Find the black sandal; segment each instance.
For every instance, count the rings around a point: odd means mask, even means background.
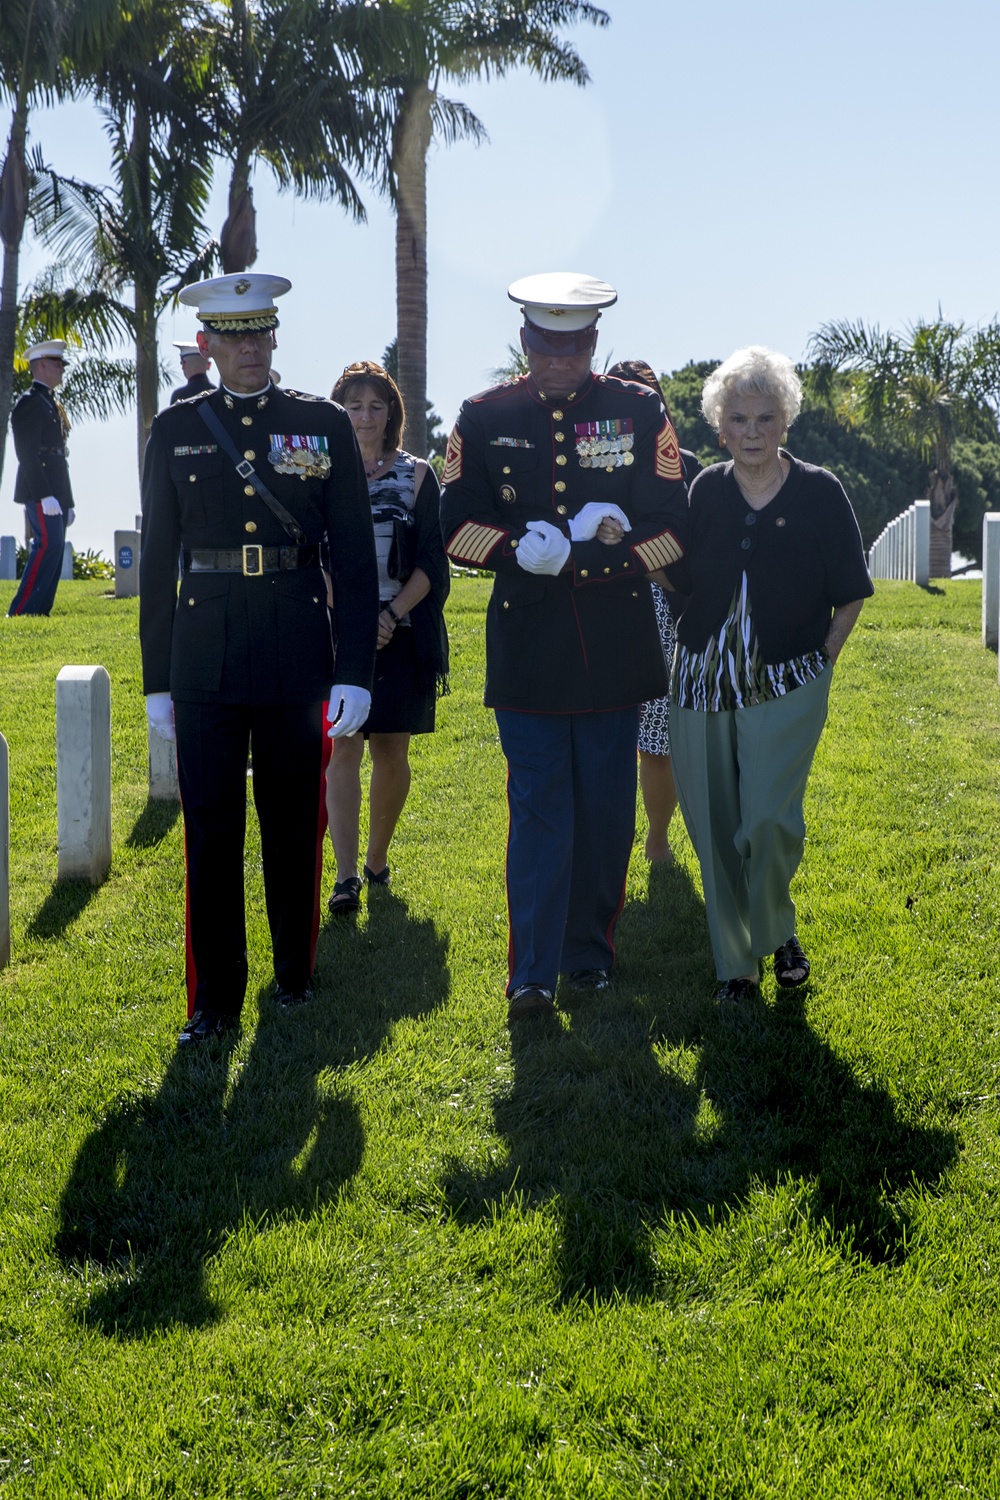
[[[774,971],[777,983],[781,986],[789,988],[796,987],[806,982],[810,973],[810,964],[795,933],[774,952]],[[794,978],[789,976],[800,971],[800,977]]]
[[[328,909],[331,914],[341,915],[357,912],[360,908],[360,895],[362,887],[362,881],[357,875],[334,884],[333,892],[328,901]]]
[[[391,880],[390,868],[387,863],[385,867],[380,873],[374,873],[365,863],[363,871],[363,875],[368,884],[386,888],[390,886]]]

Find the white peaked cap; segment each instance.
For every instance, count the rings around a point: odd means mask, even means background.
[[[179,301],[196,309],[198,318],[208,327],[217,331],[259,331],[277,326],[276,298],[286,294],[292,283],[286,278],[251,271],[211,278],[183,288],[179,294]]]
[[[587,328],[596,322],[602,309],[617,302],[617,290],[609,284],[579,272],[552,272],[521,278],[508,287],[508,298],[522,306],[525,317],[537,327],[551,331],[571,333]]]
[[[26,350],[25,357],[28,362],[48,357],[58,357],[65,358],[66,350],[66,341],[61,339],[53,339],[36,344]]]

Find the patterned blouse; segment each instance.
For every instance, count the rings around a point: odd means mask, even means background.
[[[402,582],[390,571],[398,568],[395,558],[399,537],[416,524],[414,513],[415,499],[415,467],[417,460],[405,451],[401,451],[388,471],[377,479],[369,482],[369,490],[379,575],[380,604],[391,603],[402,587]],[[400,619],[400,625],[410,625],[408,613]]]
[[[690,650],[678,641],[675,650],[671,695],[673,703],[678,707],[708,712],[727,712],[773,700],[817,678],[830,663],[824,648],[780,663],[767,664],[760,653],[749,602],[747,576],[744,571],[725,619],[716,633],[701,651]]]

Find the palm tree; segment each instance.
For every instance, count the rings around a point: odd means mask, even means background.
[[[0,237],[3,243],[3,269],[0,293],[0,475],[3,467],[3,438],[10,412],[18,318],[18,284],[20,252],[26,220],[30,214],[31,188],[39,157],[32,166],[27,153],[29,108],[71,95],[81,87],[81,80],[106,47],[118,0],[4,0],[0,10],[0,94],[8,96],[12,106],[11,126],[0,178]]]
[[[224,272],[238,272],[253,264],[256,257],[255,213],[249,176],[255,160],[269,165],[280,188],[335,200],[358,221],[364,221],[365,209],[347,165],[358,169],[378,151],[377,136],[388,138],[387,122],[378,120],[375,91],[359,83],[364,71],[356,43],[366,30],[358,27],[353,5],[321,0],[225,0],[222,23],[216,17],[211,74],[215,81],[206,94],[204,103],[205,143],[230,160],[231,169],[227,218],[219,239]]]
[[[997,441],[997,418],[987,403],[990,392],[1000,388],[1000,340],[996,326],[974,332],[939,317],[934,323],[917,322],[902,336],[845,320],[826,324],[810,339],[809,352],[828,371],[847,371],[850,377],[847,398],[839,410],[850,424],[863,427],[878,441],[890,439],[919,454],[929,467],[928,494],[931,505],[931,577],[950,576],[953,526],[957,494],[952,462],[953,443],[959,436],[982,437]]]
[[[426,157],[433,137],[449,143],[463,136],[479,141],[487,139],[484,124],[464,104],[440,96],[441,81],[499,77],[519,66],[526,66],[545,81],[568,80],[583,86],[590,80],[586,66],[573,48],[557,36],[556,28],[581,20],[603,27],[610,20],[606,12],[585,0],[369,0],[363,7],[369,19],[383,22],[379,49],[368,54],[379,59],[380,80],[391,109],[393,124],[391,152],[378,183],[391,198],[396,212],[396,277],[399,383],[407,411],[406,446],[417,455],[426,455],[427,275]]]
[[[126,324],[134,341],[138,455],[140,474],[149,428],[156,411],[159,382],[156,333],[159,312],[186,280],[198,279],[212,267],[216,247],[200,217],[207,203],[211,180],[211,156],[200,148],[203,127],[197,108],[210,81],[211,17],[205,0],[119,0],[114,30],[89,78],[101,106],[112,150],[113,194],[77,183],[52,188],[41,220],[48,240],[75,266],[86,271],[88,279],[79,284],[96,286]]]

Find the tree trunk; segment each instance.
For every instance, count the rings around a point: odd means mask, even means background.
[[[228,214],[220,236],[220,249],[223,274],[242,272],[255,263],[257,256],[257,245],[252,190],[249,185],[249,161],[240,157],[234,164],[229,191]]]
[[[25,154],[28,109],[25,101],[19,101],[14,112],[0,184],[0,235],[3,245],[3,269],[0,293],[0,480],[3,474],[6,432],[12,404],[14,351],[16,342],[19,256],[26,214],[27,194],[27,177]]]
[[[156,271],[136,277],[134,291],[136,363],[136,397],[138,474],[141,482],[146,445],[152,420],[156,414],[159,383],[157,344]],[[151,127],[148,113],[137,106],[129,152],[132,168],[129,178],[130,190],[134,195],[133,216],[147,243],[153,244],[152,197],[150,170]]]
[[[930,578],[950,578],[953,543],[953,519],[957,501],[954,478],[951,474],[936,468],[931,471],[928,495],[931,507],[930,561]]]
[[[427,383],[427,265],[426,162],[432,132],[431,107],[434,95],[427,82],[421,82],[406,90],[394,136],[392,168],[396,191],[396,289],[397,301],[398,383],[407,413],[403,440],[405,447],[417,457],[427,457],[426,387]]]

